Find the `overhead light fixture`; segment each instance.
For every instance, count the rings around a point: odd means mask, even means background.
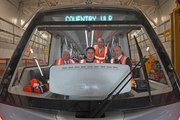
[[[91,48],[93,46],[93,42],[94,34],[94,30],[92,30],[91,39]]]
[[[89,47],[88,42],[87,30],[85,30],[85,34],[86,42],[87,47]]]
[[[30,52],[33,54],[34,53],[32,48],[30,46]]]
[[[146,49],[147,53],[149,51],[149,47],[147,47]]]

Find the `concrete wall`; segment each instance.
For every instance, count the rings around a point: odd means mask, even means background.
[[[21,26],[21,20],[22,18],[26,18],[28,17],[19,12],[19,11],[23,12],[18,8],[19,5],[18,0],[12,0],[16,2],[8,2],[8,0],[0,0],[0,17],[1,17],[19,26]],[[169,15],[176,6],[175,1],[177,0],[158,0],[160,1],[159,4],[160,5],[159,7],[157,6],[156,10],[153,14],[153,11],[149,17],[153,20],[158,19],[157,24],[158,25],[169,19],[170,19],[170,15]],[[12,54],[15,47],[14,46],[16,45],[5,43],[3,45],[3,49],[2,46],[2,42],[1,42],[0,51],[0,58],[5,57],[6,57],[10,58]],[[6,27],[8,26],[6,25],[0,21],[0,27],[1,29],[4,28],[8,29],[8,31],[12,31],[12,27],[10,26]],[[158,34],[159,33],[163,32],[163,29],[159,28],[157,30]],[[170,49],[167,49],[168,53],[170,53]],[[167,44],[168,48],[170,48],[169,45],[170,44]],[[170,27],[169,25],[168,27]],[[0,40],[1,41],[1,39]]]
[[[170,19],[170,15],[172,12],[172,10],[176,7],[176,3],[175,1],[177,0],[160,0],[160,2],[158,3],[156,3],[156,8],[155,8],[156,10],[149,15],[149,19],[150,17],[152,21],[153,20],[157,25],[159,25]]]
[[[155,30],[157,33],[158,34],[162,34],[159,37],[163,44],[171,60],[172,57],[171,52],[171,44],[170,37],[169,35],[166,39],[163,34],[164,31],[169,29],[171,28],[170,19],[170,15],[172,12],[174,8],[175,10],[176,6],[176,0],[159,0],[159,3],[156,2],[156,10],[149,15],[149,16],[151,19],[152,20],[156,23],[157,27],[156,26]]]
[[[8,2],[8,0],[0,0],[0,17],[11,23],[13,23],[18,26],[20,26],[20,21],[21,21],[19,17],[18,8],[18,1],[17,3],[13,2],[15,3]],[[16,44],[12,44],[13,36],[3,32],[0,32],[0,58],[9,58],[11,57],[13,53],[17,43]],[[14,30],[14,34],[21,35],[22,31],[20,31],[17,27],[13,27],[13,25],[9,24],[8,23],[1,20],[0,21],[0,29],[4,30],[8,32],[13,33]]]
[[[160,24],[168,20],[169,18],[170,20],[170,13],[172,13],[172,11],[176,6],[176,2],[175,1],[177,0],[160,0],[163,2],[160,2],[160,6],[161,4],[159,11],[160,20]]]
[[[168,20],[170,20],[170,14],[172,13],[173,9],[177,8],[176,7],[176,3],[175,1],[177,0],[161,0],[160,5],[161,5],[159,11],[159,20],[160,18],[158,25],[160,25],[158,29],[157,28],[158,33],[162,33],[166,30],[170,29],[171,27],[170,21],[169,21],[164,24],[161,24]],[[171,60],[173,56],[171,54],[171,40],[170,36],[166,37],[168,38],[164,38],[162,35],[161,38],[160,38]],[[166,39],[166,41],[164,40]]]
[[[15,23],[13,24],[18,24],[19,23],[18,20],[18,8],[14,5],[9,2],[7,1],[9,0],[0,0],[0,17],[4,18],[4,19],[9,21],[10,22]]]

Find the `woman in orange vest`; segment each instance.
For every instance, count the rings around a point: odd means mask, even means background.
[[[130,66],[131,69],[132,67],[132,65],[129,57],[125,56],[124,57],[123,51],[122,51],[120,46],[119,45],[115,45],[113,48],[114,59],[113,57],[110,62],[112,63],[119,64],[125,64]]]
[[[92,47],[88,47],[86,50],[86,59],[83,59],[78,62],[80,63],[100,63],[95,57],[95,49]]]
[[[63,54],[62,58],[58,59],[57,57],[56,61],[56,65],[70,64],[75,64],[75,61],[71,59],[70,60],[70,55],[68,51],[64,51]]]
[[[99,60],[101,64],[102,63],[105,63],[108,58],[107,53],[108,55],[108,50],[107,46],[104,45],[104,39],[102,38],[98,38],[97,42],[99,43],[96,45],[94,45],[95,51],[95,58]]]

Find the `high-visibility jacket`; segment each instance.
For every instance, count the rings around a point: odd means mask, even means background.
[[[95,51],[95,58],[98,59],[101,63],[105,63],[105,58],[108,51],[108,48],[105,46],[102,48],[100,53],[99,54],[99,49],[98,45],[94,45]]]
[[[64,61],[64,59],[62,58],[58,59],[56,59],[56,65],[61,65],[65,64]],[[68,62],[70,64],[75,64],[75,61],[71,59],[69,59]]]
[[[123,55],[122,55],[120,59],[118,64],[127,64],[126,61],[128,57],[127,57]],[[111,63],[115,63],[115,59],[113,57],[110,61]],[[132,70],[132,66],[131,65],[132,65],[132,61],[130,59],[130,65],[128,66],[130,66],[130,70]],[[133,75],[131,72],[130,76],[132,77]]]
[[[126,64],[126,59],[129,57],[127,57],[123,55],[122,55],[120,59],[118,64]],[[115,63],[115,59],[113,57],[110,62],[113,63]]]
[[[86,63],[88,61],[85,59],[83,59],[78,62],[80,63]],[[101,63],[96,59],[94,59],[93,63]]]

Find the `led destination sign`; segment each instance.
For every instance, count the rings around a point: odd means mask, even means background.
[[[46,15],[43,17],[43,21],[49,21],[53,22],[54,21],[59,22],[57,21],[66,22],[105,22],[122,21],[137,21],[138,19],[136,15],[137,14],[129,14],[121,12],[116,13],[110,12],[96,12],[92,13],[86,12],[71,12],[73,13],[68,14],[70,13],[62,13],[50,14]]]
[[[113,21],[113,16],[111,15],[68,15],[64,17],[64,21],[69,22],[67,21],[71,22],[72,20],[72,22],[77,21]]]

